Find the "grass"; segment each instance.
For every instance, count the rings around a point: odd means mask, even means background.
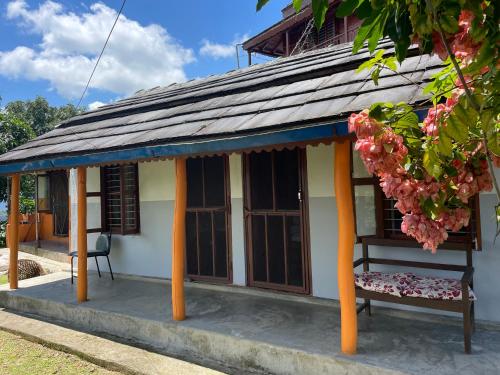
[[[117,372],[113,372],[86,361],[76,356],[55,350],[27,340],[11,333],[0,331],[0,374],[9,375],[31,375],[35,374],[40,375],[52,374],[67,375],[80,374],[85,375],[90,374],[107,375],[118,374]]]
[[[0,275],[0,285],[5,284],[8,282],[8,278],[7,274],[3,274],[5,275]]]

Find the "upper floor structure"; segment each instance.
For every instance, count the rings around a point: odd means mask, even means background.
[[[249,62],[251,65],[251,54],[256,53],[265,55],[271,57],[289,56],[301,52],[349,42],[353,40],[360,25],[361,21],[354,16],[339,18],[335,16],[336,11],[340,3],[338,0],[330,0],[329,5],[324,24],[319,31],[314,25],[311,0],[305,0],[300,12],[296,13],[291,3],[282,10],[283,19],[265,30],[249,39],[243,44],[243,48],[248,52],[249,58]]]

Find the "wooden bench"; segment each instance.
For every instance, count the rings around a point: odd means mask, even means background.
[[[424,251],[417,244],[406,240],[395,240],[366,237],[362,240],[362,257],[353,262],[355,269],[361,265],[363,266],[363,273],[356,273],[355,282],[356,297],[363,298],[364,302],[358,308],[358,314],[364,310],[371,316],[371,305],[369,301],[373,300],[449,311],[463,314],[464,344],[466,353],[471,353],[471,336],[474,329],[474,306],[475,296],[473,292],[473,270],[472,259],[473,243],[445,243],[440,249],[465,251],[465,265],[420,262],[395,259],[370,258],[368,249],[369,245],[388,247],[418,248],[420,252]],[[408,267],[415,268],[453,271],[461,273],[461,279],[450,279],[422,276],[411,273],[370,272],[370,264]]]

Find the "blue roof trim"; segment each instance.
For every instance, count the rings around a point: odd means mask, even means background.
[[[333,124],[320,125],[280,131],[271,131],[259,134],[238,136],[220,139],[168,144],[169,145],[148,146],[88,154],[44,159],[0,165],[0,174],[25,173],[54,169],[68,169],[80,166],[114,162],[123,162],[162,157],[169,157],[181,155],[191,155],[215,152],[230,152],[243,149],[248,149],[296,142],[311,141],[348,135],[348,127],[346,121]]]

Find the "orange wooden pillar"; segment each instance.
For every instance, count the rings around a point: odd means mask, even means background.
[[[172,308],[173,320],[184,320],[186,315],[185,310],[184,285],[185,246],[186,239],[185,230],[185,224],[187,201],[187,188],[186,165],[186,159],[182,158],[175,159],[176,180],[174,217],[172,233]]]
[[[357,346],[357,319],[353,261],[354,256],[355,228],[352,198],[350,167],[351,163],[350,141],[345,141],[342,143],[335,143],[334,181],[338,216],[338,283],[341,312],[341,349],[344,354],[355,354]]]
[[[20,184],[20,174],[15,174],[11,176],[11,194],[9,236],[9,246],[10,250],[9,257],[9,281],[11,289],[18,289],[18,258],[19,236],[19,206]]]
[[[79,303],[87,301],[87,220],[86,184],[86,167],[77,167],[77,216],[78,214],[77,223],[77,240],[78,262],[77,293],[77,300]]]

